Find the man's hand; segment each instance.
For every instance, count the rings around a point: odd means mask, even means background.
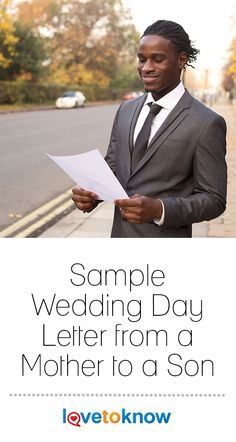
[[[136,194],[129,199],[120,199],[115,201],[115,204],[120,210],[122,217],[129,222],[138,224],[150,222],[154,219],[160,219],[162,215],[162,205],[160,200],[151,198],[137,194]]]
[[[98,198],[96,194],[93,192],[88,191],[83,189],[76,186],[72,190],[72,197],[71,197],[75,204],[78,209],[84,212],[88,212],[88,213],[92,211],[96,205],[96,202]]]

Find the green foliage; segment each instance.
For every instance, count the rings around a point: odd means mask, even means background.
[[[11,5],[11,2],[8,0],[4,0],[0,2],[0,77],[2,71],[10,65],[15,52],[15,46],[17,42],[17,37],[14,35],[15,29],[12,16],[9,14],[8,9]]]
[[[0,81],[0,104],[5,104],[36,103],[34,104],[54,103],[56,99],[64,92],[67,90],[79,90],[77,85],[68,85],[46,84],[42,83],[16,82],[11,81],[11,82]],[[82,86],[79,89],[85,94],[87,101],[93,101],[110,100],[114,98],[114,90],[110,88],[100,88],[98,85]],[[116,89],[116,98],[120,98],[125,90]]]
[[[53,82],[69,84],[70,83],[92,85],[96,83],[101,87],[108,87],[111,83],[121,65],[133,63],[139,36],[132,22],[128,11],[124,9],[121,0],[60,0],[56,2],[52,0],[42,0],[39,4],[38,0],[31,0],[30,12],[28,3],[23,2],[19,8],[19,18],[22,24],[30,24],[34,32],[40,32],[42,28],[46,29],[51,36],[50,42],[51,48],[51,58],[49,66],[50,78]]]
[[[48,84],[36,84],[25,82],[0,82],[0,104],[29,103],[43,103],[53,101],[64,91],[64,87],[62,86]]]
[[[114,89],[131,90],[142,90],[143,86],[137,71],[136,65],[134,63],[130,64],[126,64],[119,66],[113,79],[112,80],[112,86]]]
[[[47,79],[47,83],[61,85],[64,90],[71,88],[73,84],[75,89],[84,91],[89,100],[110,99],[115,93],[118,98],[120,89],[140,89],[141,85],[137,75],[134,62],[139,36],[132,22],[129,12],[123,7],[122,0],[39,0],[27,0],[17,3],[18,9],[11,9],[11,14],[4,15],[4,21],[11,24],[8,32],[12,47],[8,50],[8,61],[0,62],[0,79],[20,82],[11,91],[7,84],[5,98],[9,102],[23,101],[27,102],[45,100],[48,93],[48,87],[43,88],[41,83]],[[40,83],[37,88],[26,87],[24,81]],[[1,20],[0,23],[0,51],[3,38],[1,34]],[[8,4],[12,0],[3,0]],[[53,99],[57,98],[52,91]]]
[[[15,22],[15,32],[14,34],[17,40],[15,47],[15,52],[10,65],[3,70],[2,74],[2,78],[8,80],[14,80],[19,79],[36,81],[39,77],[43,75],[46,69],[43,64],[47,57],[47,53],[44,38],[39,35],[37,35],[27,26],[22,26],[19,22]]]

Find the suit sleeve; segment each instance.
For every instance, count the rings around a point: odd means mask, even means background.
[[[177,226],[186,225],[212,219],[217,217],[224,212],[226,205],[227,169],[225,158],[226,150],[226,126],[225,121],[221,116],[214,114],[203,130],[198,140],[195,150],[193,161],[193,192],[190,196],[166,197],[161,199],[165,207],[165,219],[161,229]]]
[[[117,122],[119,114],[122,104],[121,104],[116,114],[113,124],[111,132],[111,134],[108,149],[105,157],[105,161],[106,161],[113,172],[116,176],[116,149],[117,145],[116,134],[116,130]]]

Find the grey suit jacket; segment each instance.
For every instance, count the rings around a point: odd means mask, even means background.
[[[159,227],[152,222],[143,224],[132,224],[122,219],[119,210],[115,209],[112,232],[111,237],[191,237],[192,223],[213,219],[218,216],[225,210],[226,198],[227,171],[225,159],[226,147],[226,125],[223,118],[193,98],[186,90],[183,96],[168,116],[153,138],[146,152],[136,168],[132,173],[130,171],[134,129],[140,111],[146,99],[146,95],[133,100],[122,103],[116,115],[113,126],[108,151],[105,159],[117,177],[121,184],[130,196],[137,193],[162,200],[165,208],[165,216],[163,225]]]

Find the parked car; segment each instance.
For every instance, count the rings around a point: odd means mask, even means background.
[[[57,108],[63,108],[67,109],[70,108],[83,107],[86,100],[86,98],[82,92],[78,91],[66,91],[57,99],[55,104]]]
[[[144,94],[142,93],[144,92],[138,91],[131,91],[133,92],[128,92],[124,94],[123,93],[122,100],[128,100],[136,98]]]

